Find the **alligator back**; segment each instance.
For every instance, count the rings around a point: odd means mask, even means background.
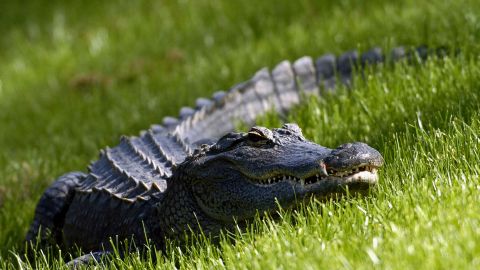
[[[63,230],[64,243],[68,246],[77,245],[87,250],[96,250],[102,245],[109,245],[109,237],[118,236],[121,240],[133,236],[138,239],[143,239],[145,231],[140,222],[154,210],[154,205],[162,201],[167,185],[167,179],[172,175],[172,166],[183,161],[190,150],[178,137],[159,127],[155,127],[143,133],[137,137],[122,137],[119,145],[102,151],[98,160],[89,166],[89,173],[78,185],[75,190],[75,194],[65,215]]]
[[[108,148],[102,151],[99,160],[93,163],[89,167],[89,175],[81,184],[77,189],[79,193],[103,190],[114,196],[127,201],[132,201],[138,199],[146,200],[153,196],[160,196],[167,186],[166,180],[172,175],[172,166],[183,161],[190,152],[190,148],[185,144],[181,140],[177,135],[169,133],[167,130],[157,127],[144,132],[139,137],[122,137],[119,145],[113,148]]]

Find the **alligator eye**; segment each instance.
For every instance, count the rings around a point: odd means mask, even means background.
[[[265,141],[269,139],[263,135],[255,131],[252,131],[248,132],[248,139],[253,142],[256,142]]]

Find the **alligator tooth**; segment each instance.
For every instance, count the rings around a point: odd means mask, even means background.
[[[300,179],[300,183],[301,185],[305,185],[305,180],[304,179]]]
[[[322,175],[327,176],[328,176],[327,169],[326,170],[327,166],[326,165],[322,160],[319,165],[320,165],[320,171]]]
[[[271,185],[271,179],[270,178],[267,180],[269,185],[270,183]]]

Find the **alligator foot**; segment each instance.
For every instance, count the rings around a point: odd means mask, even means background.
[[[91,253],[76,258],[68,262],[66,265],[69,269],[78,269],[82,268],[82,269],[89,265],[98,265],[102,260],[102,259],[111,254],[110,252],[106,251],[99,251],[97,252],[89,252]]]

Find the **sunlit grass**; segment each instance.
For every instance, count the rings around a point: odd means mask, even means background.
[[[478,268],[480,226],[478,134],[480,130],[479,101],[480,71],[477,58],[480,24],[478,3],[466,1],[430,3],[370,1],[366,3],[354,1],[264,3],[192,1],[178,2],[121,1],[115,5],[107,4],[48,2],[41,6],[20,6],[14,2],[1,4],[0,21],[7,29],[0,39],[0,164],[0,269],[19,267],[17,256],[21,256],[22,240],[33,216],[34,206],[46,186],[62,173],[85,168],[89,161],[97,157],[99,149],[107,145],[115,145],[122,134],[135,134],[169,114],[175,116],[180,106],[193,104],[194,99],[231,86],[246,79],[263,66],[271,67],[281,60],[357,48],[364,49],[377,45],[387,48],[401,44],[445,45],[461,49],[461,56],[421,64],[381,67],[356,78],[354,89],[339,89],[334,93],[306,101],[288,116],[288,121],[299,123],[307,137],[325,146],[333,147],[348,141],[364,141],[381,151],[386,161],[379,186],[370,196],[326,203],[314,202],[298,212],[285,212],[280,220],[258,220],[252,230],[215,246],[200,242],[180,251],[173,246],[166,255],[157,253],[155,261],[135,253],[122,260],[115,258],[111,264],[121,268],[185,267],[218,268],[396,268]],[[62,267],[64,261],[52,259],[47,253],[30,264],[33,268]],[[265,125],[278,126],[282,121],[273,115],[260,121]]]

